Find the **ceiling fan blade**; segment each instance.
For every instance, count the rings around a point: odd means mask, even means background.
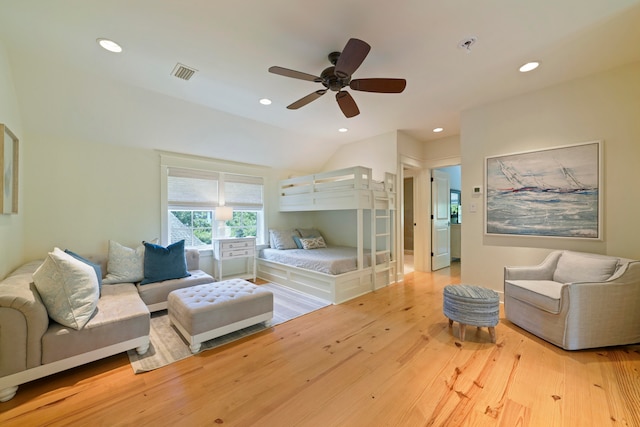
[[[345,46],[335,66],[335,74],[340,78],[346,78],[352,75],[362,63],[368,54],[371,48],[369,44],[359,39],[351,38]]]
[[[367,78],[365,79],[356,79],[351,81],[349,85],[351,89],[361,91],[381,93],[402,93],[406,86],[406,79],[378,78]]]
[[[269,72],[287,77],[289,77],[304,80],[317,82],[321,82],[322,80],[321,78],[313,75],[277,66],[273,66],[268,69]]]
[[[320,97],[326,93],[327,89],[318,90],[294,102],[287,107],[287,109],[298,109],[306,105]]]
[[[338,104],[344,115],[348,118],[354,117],[360,113],[360,112],[353,98],[348,92],[341,91],[336,94],[336,99]]]

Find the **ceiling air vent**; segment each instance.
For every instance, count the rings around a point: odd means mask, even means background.
[[[179,63],[177,63],[173,70],[171,74],[176,77],[185,80],[190,80],[197,70]]]

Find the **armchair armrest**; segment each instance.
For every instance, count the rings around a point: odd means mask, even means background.
[[[570,302],[566,322],[566,334],[565,341],[570,348],[572,343],[580,342],[582,347],[617,345],[624,343],[640,343],[640,261],[635,261],[622,266],[618,272],[608,280],[603,282],[581,282],[571,283],[566,286],[567,297]],[[564,292],[562,298],[566,298]]]
[[[516,266],[506,266],[504,269],[504,280],[553,280],[553,275],[562,252],[563,251],[554,251],[547,256],[539,265],[533,266],[524,266],[520,267]]]

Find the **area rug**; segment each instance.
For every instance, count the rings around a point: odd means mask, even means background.
[[[151,314],[150,348],[144,355],[138,355],[135,350],[128,350],[128,356],[135,374],[153,370],[193,355],[190,350],[188,345],[175,328],[170,324],[166,309]],[[327,306],[330,304],[314,297],[277,284],[267,283],[260,285],[274,293],[274,316],[270,321],[257,324],[229,334],[202,343],[201,351],[209,350],[258,332]]]

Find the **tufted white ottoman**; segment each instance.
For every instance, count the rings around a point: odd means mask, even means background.
[[[170,321],[190,344],[191,353],[198,353],[203,342],[273,318],[273,294],[268,290],[241,279],[231,279],[225,281],[210,283],[172,291],[168,296],[168,312]]]

